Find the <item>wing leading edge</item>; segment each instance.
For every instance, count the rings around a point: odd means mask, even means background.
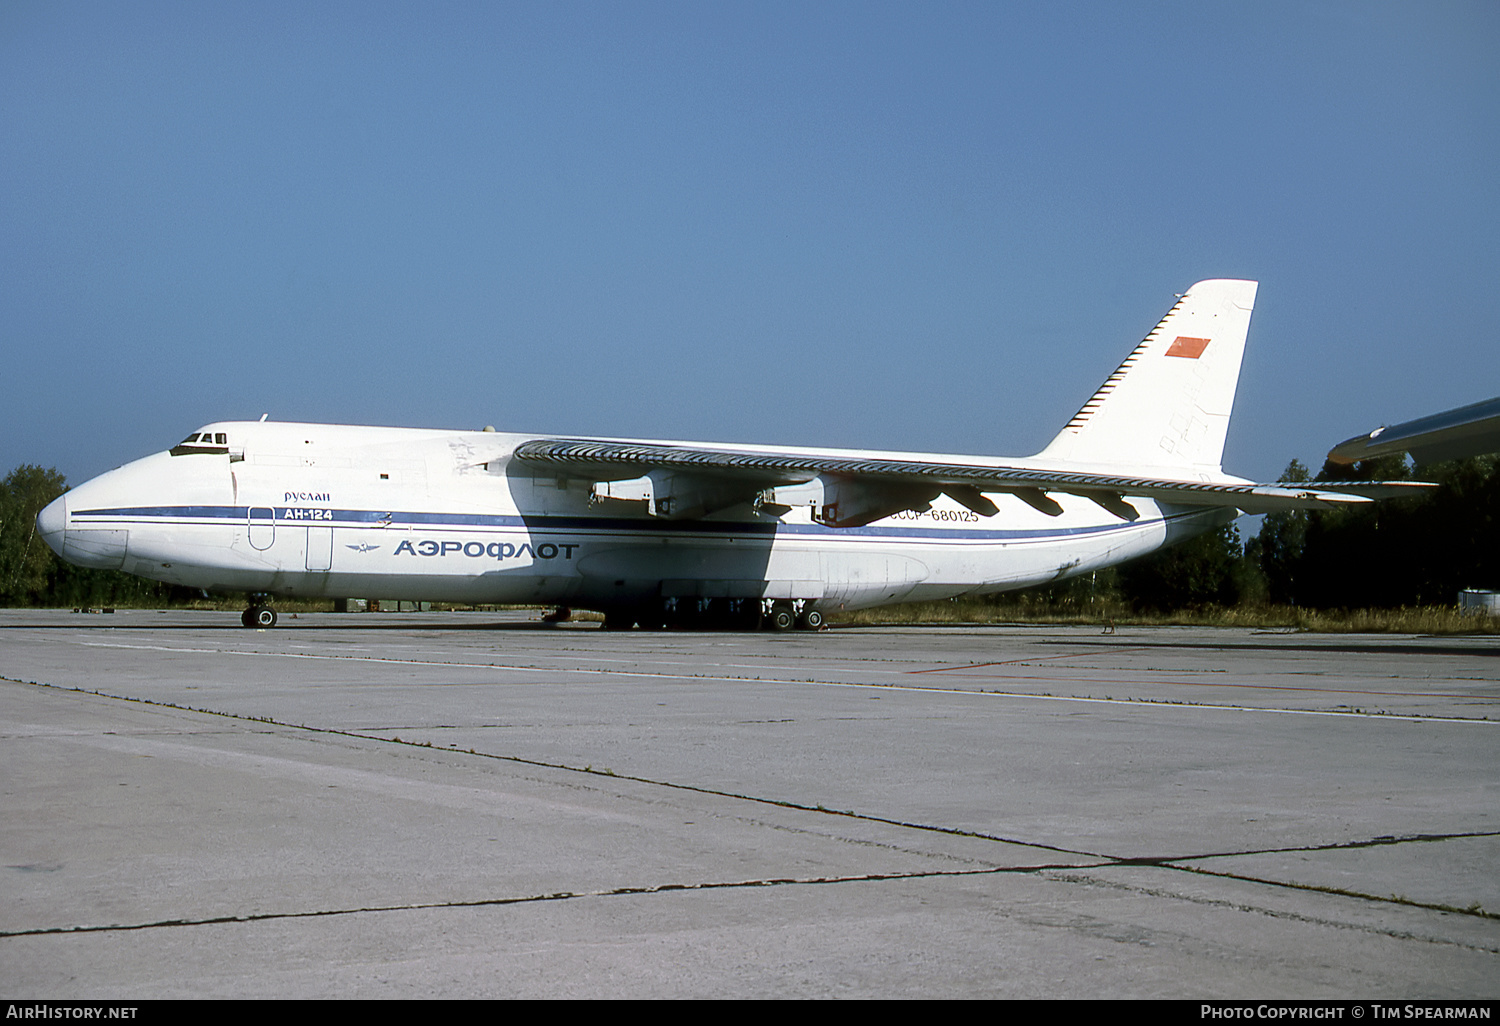
[[[1418,464],[1465,458],[1500,450],[1500,397],[1391,426],[1379,428],[1368,434],[1345,440],[1328,453],[1328,458],[1333,462],[1347,465],[1362,460],[1408,451]]]

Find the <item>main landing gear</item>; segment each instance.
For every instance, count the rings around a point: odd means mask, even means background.
[[[824,617],[820,611],[802,602],[782,601],[771,602],[769,611],[764,615],[762,622],[765,627],[777,632],[795,629],[815,631],[821,629],[824,623]]]
[[[262,595],[250,595],[250,606],[242,613],[241,620],[243,627],[257,629],[267,629],[275,626],[277,622],[277,612],[265,604],[266,596]]]
[[[669,598],[665,600],[634,606],[623,606],[605,610],[604,630],[629,630],[634,627],[650,631],[658,631],[668,627],[691,630],[751,631],[765,629],[779,632],[793,630],[818,631],[824,626],[824,615],[805,600],[788,600]]]

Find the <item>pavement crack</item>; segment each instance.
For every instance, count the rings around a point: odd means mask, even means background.
[[[1400,905],[1490,920],[1500,919],[1500,915],[1475,905],[1466,908],[1396,896],[1383,896],[1331,887],[1273,879],[1185,864],[1210,859],[1282,853],[1330,851],[1468,838],[1500,836],[1500,831],[1481,831],[1441,834],[1383,835],[1368,839],[1289,847],[1161,856],[1121,856],[964,828],[914,822],[867,813],[828,808],[820,804],[765,797],[601,769],[419,741],[407,740],[360,731],[285,722],[274,719],[196,708],[164,701],[112,694],[102,691],[0,677],[4,680],[130,702],[325,735],[509,763],[703,795],[941,835],[975,839],[1091,860],[1100,866],[1160,868],[1275,887],[1328,894],[1364,901]],[[1016,870],[981,868],[934,870],[894,876],[865,876],[778,881],[792,883],[822,883],[864,880],[982,874],[1009,871],[1038,872],[1038,866]],[[346,914],[350,911],[387,911],[410,907],[443,907],[423,905],[278,915],[274,917]],[[522,901],[555,900],[557,895],[454,904],[507,904]],[[695,888],[764,886],[764,882],[691,885]],[[143,927],[101,927],[85,929],[122,929]],[[77,928],[63,928],[54,932],[69,932]]]
[[[1032,842],[966,829],[910,822],[847,810],[830,809],[818,803],[812,804],[746,794],[595,768],[591,765],[579,766],[507,754],[484,752],[470,748],[385,736],[368,732],[287,722],[275,719],[194,707],[166,701],[114,694],[105,691],[0,677],[3,680],[163,708],[167,708],[288,729],[436,752],[441,752],[579,774],[749,802],[798,811],[845,817],[856,820],[946,835],[978,839],[1093,859],[1115,861],[1111,856],[1039,842]]]
[[[684,892],[883,882],[950,877],[969,877],[989,875],[1032,875],[1081,867],[1051,863],[1034,865],[807,877],[784,877],[743,880],[625,886],[576,892],[564,891],[531,895],[431,902],[416,902],[341,908],[166,919],[136,923],[62,926],[0,931],[0,938],[142,931],[157,929],[334,917],[412,911],[485,908],[592,898],[603,898]]]
[[[1383,835],[1364,840],[1331,842],[1319,844],[1209,853],[1184,856],[1111,858],[1110,863],[1124,867],[1160,868],[1269,886],[1352,898],[1369,902],[1400,905],[1491,920],[1500,920],[1500,913],[1489,911],[1476,903],[1466,907],[1437,902],[1425,902],[1398,895],[1380,895],[1343,888],[1270,878],[1187,864],[1209,859],[1224,859],[1274,854],[1307,853],[1365,849],[1415,843],[1430,843],[1454,840],[1498,837],[1500,830],[1441,833],[1422,833],[1399,836]]]
[[[1412,940],[1439,945],[1451,946],[1488,954],[1500,954],[1500,947],[1468,943],[1453,939],[1311,915],[1284,909],[1276,909],[1244,902],[1186,894],[1180,892],[1131,884],[1088,874],[1071,867],[1058,871],[1041,874],[1050,879],[1106,888],[1153,898],[1162,898],[1293,921],[1340,930],[1350,930],[1402,940]],[[1195,873],[1191,867],[1158,866],[1153,868],[1175,869]],[[1248,882],[1261,883],[1276,883],[1247,877],[1231,877]],[[1426,908],[1434,907],[1412,902],[1408,904]],[[1207,873],[1214,876],[1232,876],[1228,874]],[[1348,892],[1331,892],[1349,897]]]
[[[1382,835],[1364,840],[1329,842],[1320,844],[1206,853],[1190,855],[1117,859],[1124,864],[1150,865],[1196,861],[1217,858],[1230,858],[1257,855],[1361,849],[1415,843],[1428,843],[1471,838],[1500,837],[1500,830],[1423,833],[1403,835]]]
[[[1200,867],[1162,863],[1159,867],[1187,873],[1252,883],[1293,890],[1351,898],[1368,902],[1403,906],[1494,921],[1500,920],[1500,913],[1488,911],[1477,904],[1463,907],[1437,902],[1426,902],[1399,895],[1379,895],[1346,888],[1283,880],[1279,880]]]

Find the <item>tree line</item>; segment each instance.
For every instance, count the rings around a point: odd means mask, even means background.
[[[1400,455],[1343,467],[1327,463],[1316,477],[1294,459],[1279,480],[1285,482],[1416,479],[1435,482],[1439,487],[1417,497],[1324,510],[1265,515],[1258,533],[1244,541],[1234,524],[1131,563],[1028,593],[1043,601],[1067,605],[1106,599],[1136,612],[1163,612],[1198,608],[1288,605],[1314,609],[1352,609],[1454,604],[1462,588],[1500,588],[1500,458],[1493,455],[1411,468]],[[66,490],[66,479],[54,469],[22,464],[0,482],[0,607],[158,606],[179,604],[202,597],[194,590],[156,583],[119,572],[75,567],[58,560],[35,530],[36,514]]]
[[[1325,510],[1284,512],[1265,515],[1258,533],[1242,541],[1237,525],[1231,525],[1102,574],[1090,585],[1139,612],[1166,612],[1192,608],[1290,606],[1319,610],[1386,609],[1420,606],[1454,606],[1463,588],[1500,589],[1500,459],[1491,455],[1412,468],[1400,454],[1346,467],[1327,463],[1316,476],[1294,459],[1278,480],[1284,483],[1362,480],[1426,480],[1439,486],[1418,496]]]

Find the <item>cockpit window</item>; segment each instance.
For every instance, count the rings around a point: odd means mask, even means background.
[[[195,432],[169,451],[171,455],[176,456],[195,454],[209,454],[222,455],[228,453],[227,444],[227,433]]]

